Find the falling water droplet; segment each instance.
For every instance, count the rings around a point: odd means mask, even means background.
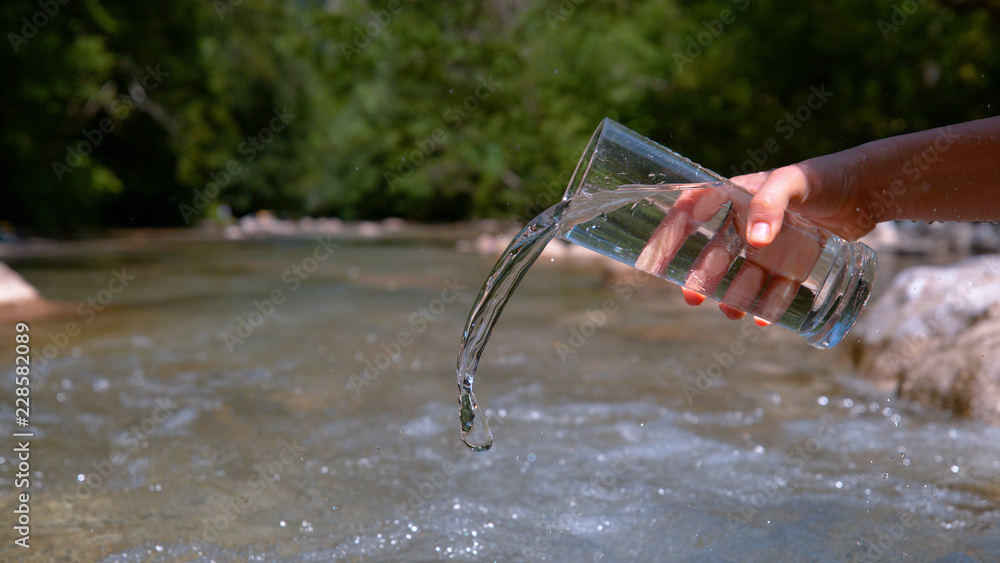
[[[488,420],[477,404],[474,394],[470,390],[460,386],[460,395],[459,400],[461,407],[460,411],[461,433],[462,438],[466,445],[475,451],[487,451],[492,447],[493,437],[488,424]]]

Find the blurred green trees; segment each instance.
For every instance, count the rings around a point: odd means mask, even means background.
[[[4,195],[0,218],[26,231],[64,233],[89,227],[193,224],[229,205],[237,215],[264,208],[286,215],[337,215],[348,219],[399,216],[426,221],[488,216],[524,218],[537,205],[555,202],[589,135],[602,117],[609,116],[721,173],[765,169],[894,134],[994,115],[1000,86],[1000,38],[996,6],[990,2],[947,2],[924,0],[840,0],[824,3],[766,0],[610,2],[592,0],[473,2],[351,1],[180,0],[158,4],[103,0],[45,0],[3,4],[0,14],[8,43],[0,56],[5,71],[0,158]]]

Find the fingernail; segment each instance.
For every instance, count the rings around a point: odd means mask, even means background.
[[[759,318],[755,317],[755,324],[760,327],[765,327],[770,325],[771,324],[769,321]]]
[[[739,320],[743,318],[746,313],[726,305],[720,302],[719,307],[720,309],[725,316],[731,320]]]
[[[684,298],[687,304],[694,306],[702,304],[706,299],[706,297],[700,294],[688,290],[684,292]]]
[[[770,233],[770,227],[768,223],[764,222],[757,222],[752,225],[749,236],[750,242],[763,243],[767,241]]]

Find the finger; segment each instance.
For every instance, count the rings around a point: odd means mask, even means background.
[[[722,300],[729,308],[743,312],[751,311],[758,297],[765,286],[768,276],[764,269],[750,261],[744,261],[739,271],[730,283]]]
[[[792,199],[801,197],[804,190],[806,180],[803,172],[794,166],[790,166],[775,170],[768,175],[766,180],[761,184],[750,201],[747,218],[747,228],[746,237],[748,242],[755,247],[761,247],[770,244],[775,238],[781,227],[785,211]]]
[[[702,223],[711,220],[715,222],[713,235],[700,251],[698,257],[689,272],[684,285],[697,292],[707,295],[714,295],[718,285],[730,270],[734,257],[733,238],[730,234],[734,226],[737,213],[732,212],[730,206],[726,205],[736,187],[724,187],[719,190],[711,190],[697,202],[696,214]]]
[[[791,303],[800,286],[799,282],[779,277],[771,277],[763,294],[752,311],[754,315],[766,321],[777,322],[783,315]]]
[[[729,249],[719,241],[719,237],[713,237],[705,247],[689,273],[684,286],[704,295],[713,295],[719,283],[725,276],[729,270],[733,259]]]
[[[736,184],[752,194],[758,190],[761,184],[765,182],[771,171],[762,171],[756,173],[736,176],[729,178],[730,182]]]
[[[636,261],[635,267],[654,275],[661,276],[680,248],[695,231],[700,227],[701,223],[712,217],[720,208],[725,196],[712,189],[690,189],[682,192],[670,207],[661,221],[650,237]]]
[[[694,230],[689,213],[681,211],[673,213],[668,213],[653,232],[636,261],[635,267],[650,274],[661,276],[680,248]]]
[[[700,294],[686,288],[682,288],[682,293],[683,293],[685,302],[693,306],[697,306],[702,304],[706,300],[706,296]]]
[[[742,311],[729,306],[723,303],[719,303],[719,307],[725,316],[731,320],[739,320],[743,318],[746,313]]]
[[[793,223],[786,223],[771,243],[763,248],[749,248],[746,255],[747,260],[763,268],[770,276],[786,278],[801,282],[809,276],[821,255],[826,242],[817,235],[815,229],[810,232]]]
[[[693,220],[699,223],[705,223],[711,221],[719,212],[728,213],[730,208],[724,204],[731,201],[736,191],[733,187],[726,184],[722,184],[710,189],[698,190],[692,190],[688,192],[691,200],[693,204],[693,208],[691,212]]]

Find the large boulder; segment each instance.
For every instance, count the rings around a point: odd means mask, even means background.
[[[48,301],[30,284],[22,276],[0,261],[0,321],[13,321],[26,320],[50,314],[56,312],[59,308]]]
[[[932,256],[950,256],[980,253],[1000,252],[1000,226],[993,223],[892,221],[878,224],[873,232],[862,240],[882,255],[886,253]]]
[[[1000,255],[986,255],[969,258],[948,266],[919,266],[902,270],[881,297],[867,308],[855,332],[861,339],[855,355],[858,372],[894,389],[900,397],[951,410],[956,413],[1000,424]]]

